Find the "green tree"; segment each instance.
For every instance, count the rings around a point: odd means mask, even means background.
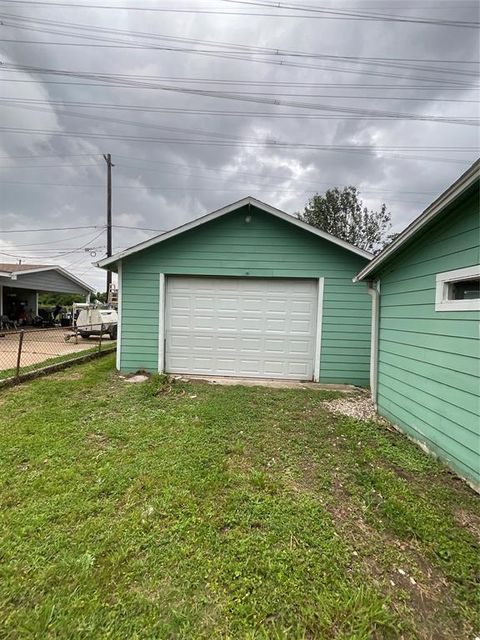
[[[63,307],[71,306],[75,302],[85,302],[86,297],[82,294],[65,294],[59,293],[47,292],[39,294],[39,306],[44,307],[54,306],[59,304]],[[92,301],[97,300],[100,302],[106,302],[106,293],[97,292],[91,296]]]
[[[357,188],[353,186],[347,186],[342,189],[336,187],[329,189],[322,195],[316,194],[308,201],[303,213],[299,214],[300,219],[357,247],[369,251],[373,251],[381,246],[391,225],[391,216],[384,202],[378,211],[370,210],[364,206]]]
[[[42,307],[54,306],[59,303],[62,307],[71,306],[75,302],[85,302],[85,295],[79,294],[66,294],[58,293],[49,292],[45,293],[39,293],[39,305]]]
[[[380,251],[382,251],[388,247],[391,244],[400,236],[400,232],[395,232],[387,235],[384,239],[381,246]]]

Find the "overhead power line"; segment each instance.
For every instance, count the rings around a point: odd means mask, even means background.
[[[294,93],[284,93],[280,91],[235,91],[229,90],[230,95],[247,96],[265,96],[288,97],[320,98],[358,100],[374,100],[378,102],[380,100],[434,102],[458,103],[471,104],[478,104],[480,99],[470,99],[418,96],[365,95],[361,95],[349,94],[345,95],[337,94],[307,94],[297,91]],[[7,103],[14,103],[20,105],[31,105],[42,104],[63,106],[78,105],[86,107],[95,108],[96,102],[77,103],[68,101],[56,101],[1,97],[0,102]],[[110,105],[114,108],[116,105]]]
[[[0,230],[0,234],[11,233],[22,233],[41,232],[45,231],[49,232],[54,231],[75,230],[82,229],[95,229],[100,228],[104,229],[104,226],[94,225],[83,225],[81,226],[73,226],[55,227],[51,227],[28,229],[14,229]]]
[[[0,159],[19,159],[42,158],[48,158],[71,157],[99,157],[103,154],[97,153],[74,154],[64,153],[58,153],[56,154],[39,154],[17,155],[12,155],[0,156]]]
[[[431,162],[442,162],[454,164],[468,164],[470,161],[447,157],[437,157],[392,153],[388,147],[379,147],[363,145],[338,146],[318,145],[303,143],[285,143],[265,141],[256,143],[239,143],[235,141],[221,140],[212,141],[208,140],[170,138],[156,138],[135,136],[95,134],[84,132],[53,131],[0,127],[1,130],[20,134],[86,138],[106,140],[115,140],[154,143],[152,144],[167,143],[174,145],[192,145],[226,147],[231,148],[235,146],[242,148],[269,148],[305,150],[312,150],[347,153],[353,153],[360,155],[377,156],[408,160],[421,160]],[[463,147],[458,149],[452,148],[433,148],[425,149],[426,151],[447,152],[458,151],[470,153],[477,151],[476,147]],[[409,149],[420,152],[423,148],[411,147],[407,148],[399,147],[394,151],[405,151]]]
[[[106,225],[86,225],[84,226],[74,226],[54,227],[32,228],[0,230],[0,234],[11,233],[28,233],[47,232],[71,230],[86,229],[102,229],[102,231],[106,229]],[[115,225],[114,223],[113,227],[127,229],[146,231],[163,231],[166,229],[151,228],[147,228],[135,226],[123,225]]]
[[[119,170],[123,168],[132,168],[142,172],[146,171],[163,175],[169,172],[187,177],[218,181],[218,174],[227,174],[227,178],[238,184],[236,178],[243,177],[249,180],[241,183],[252,187],[251,177],[258,180],[271,179],[278,181],[294,182],[296,184],[322,186],[331,186],[330,182],[322,182],[312,179],[308,180],[291,175],[281,175],[269,173],[234,171],[228,168],[206,166],[202,162],[201,166],[155,159],[155,158],[138,157],[129,155],[115,154],[121,161],[116,163]],[[362,193],[378,194],[385,195],[389,193],[395,193],[399,191],[384,189],[362,189]],[[214,173],[213,177],[192,173],[180,173],[179,169],[187,169],[200,170]],[[402,193],[409,195],[435,195],[433,191],[414,191],[402,189]],[[113,224],[113,228],[137,229],[151,231],[159,231],[158,229],[144,228]],[[141,163],[161,165],[173,168],[160,170],[155,167],[131,164],[132,161]],[[53,165],[31,165],[31,168],[47,168]],[[25,165],[7,167],[11,169],[23,170]],[[260,188],[277,186],[274,184],[261,184]],[[130,161],[125,164],[122,159]],[[306,170],[312,169],[307,166]]]
[[[33,100],[32,103],[50,104],[54,106],[70,105],[80,107],[127,111],[139,111],[149,113],[162,113],[178,115],[203,115],[229,117],[258,117],[270,119],[292,119],[300,120],[304,119],[315,120],[369,120],[374,121],[397,120],[411,120],[416,118],[414,114],[397,115],[393,114],[388,116],[340,114],[316,114],[297,112],[277,112],[237,111],[217,109],[207,109],[134,105],[125,105],[113,103],[99,103],[94,101],[87,103],[68,101],[53,101]],[[466,125],[477,125],[480,121],[480,117],[457,117],[453,122],[451,118],[439,116],[432,116],[430,122]],[[2,101],[27,101],[30,99],[20,99],[0,98],[0,106]],[[88,84],[86,83],[58,83],[63,84]],[[274,106],[282,108],[283,104]],[[48,84],[48,80],[41,83]]]
[[[227,147],[237,146],[243,148],[255,148],[302,149],[348,153],[355,153],[361,155],[380,155],[392,158],[414,160],[424,160],[432,162],[444,162],[458,164],[466,164],[468,161],[447,157],[435,157],[400,154],[390,152],[415,151],[451,152],[453,151],[467,153],[476,152],[478,147],[437,147],[354,145],[327,145],[303,143],[280,142],[268,140],[244,143],[233,140],[207,140],[168,138],[157,138],[136,136],[79,132],[58,131],[42,129],[33,129],[10,127],[0,127],[0,131],[32,135],[43,135],[63,137],[75,137],[84,138],[147,142],[156,144],[161,143]]]
[[[29,104],[45,104],[55,106],[72,106],[76,107],[126,111],[139,111],[149,113],[162,113],[178,115],[204,115],[232,117],[255,117],[279,119],[286,119],[290,118],[299,119],[329,120],[333,119],[372,120],[397,120],[412,119],[412,114],[381,116],[344,114],[340,115],[324,114],[314,114],[298,112],[281,112],[233,111],[229,110],[170,107],[109,103],[69,101],[51,100],[43,100],[5,97],[0,99],[0,107],[3,101],[8,107],[8,103]],[[433,116],[431,122],[446,122],[450,124],[462,124],[473,125],[480,122],[480,117],[474,117],[456,118],[454,123],[450,118],[439,116]]]
[[[282,182],[292,182],[295,186],[302,185],[312,185],[318,187],[323,186],[331,186],[330,182],[322,182],[317,180],[300,178],[290,175],[281,175],[269,173],[258,173],[237,171],[233,172],[228,169],[222,169],[221,167],[197,166],[179,163],[127,156],[116,154],[116,158],[124,158],[131,161],[160,164],[169,168],[162,168],[161,173],[158,167],[141,166],[116,160],[116,165],[119,170],[126,169],[135,169],[139,172],[152,172],[160,176],[170,173],[179,176],[197,179],[204,181],[211,181],[218,182],[218,175],[226,174],[230,184],[261,188],[275,188]],[[362,193],[379,194],[398,193],[395,191],[380,189],[361,189]],[[434,195],[434,192],[402,190],[402,194],[413,195]],[[196,172],[200,169],[207,172],[211,172],[215,175],[202,175],[198,173],[182,172],[178,169],[192,169]],[[272,180],[277,182],[264,183],[256,185],[252,184],[251,178],[255,178],[257,181]],[[24,165],[8,167],[17,170],[24,170]],[[120,225],[112,225],[116,228],[124,228]],[[132,178],[132,172],[127,171],[128,175]],[[49,164],[39,167],[48,168]],[[245,178],[240,181],[236,178]],[[30,168],[38,168],[37,166]]]
[[[423,24],[427,25],[472,28],[478,28],[480,23],[476,21],[463,21],[455,20],[437,19],[420,16],[405,16],[379,13],[341,10],[324,7],[314,7],[289,3],[277,2],[273,3],[257,0],[220,0],[225,3],[239,5],[255,6],[279,9],[295,10],[309,13],[310,14],[318,14],[334,16],[339,19],[349,20],[353,19],[358,20]]]
[[[124,10],[140,12],[153,12],[202,14],[265,17],[314,19],[347,20],[380,21],[422,24],[435,26],[458,27],[471,27],[473,23],[457,20],[435,19],[424,17],[413,17],[397,15],[344,12],[335,11],[328,8],[313,8],[281,3],[272,4],[261,2],[240,2],[236,3],[255,7],[275,9],[277,11],[269,13],[261,12],[236,11],[213,9],[184,9],[167,7],[130,5],[126,4],[110,5],[97,3],[67,2],[56,2],[36,0],[2,0],[2,2],[15,5],[25,5],[41,7],[55,7],[112,10]],[[305,13],[281,13],[278,11],[299,11]]]
[[[117,190],[144,190],[168,192],[173,191],[177,191],[184,192],[188,191],[199,192],[238,192],[245,193],[246,187],[241,188],[221,187],[217,188],[207,187],[164,186],[152,185],[119,185],[114,188]],[[98,184],[49,183],[39,182],[13,181],[0,181],[0,184],[8,184],[29,186],[50,187],[75,188],[89,189],[90,188],[104,188],[106,185]],[[249,184],[248,187],[256,190],[265,189],[280,193],[318,193],[319,189],[289,188],[284,188],[269,184],[265,185],[255,185]],[[416,203],[417,201],[409,199],[397,198],[390,198],[391,201],[407,202]],[[130,227],[122,226],[117,228],[144,230],[151,230],[138,227]],[[370,193],[367,189],[361,193]],[[373,195],[380,195],[374,192]]]
[[[133,87],[153,88],[170,93],[179,93],[187,95],[195,95],[213,98],[280,106],[285,106],[304,109],[310,109],[359,115],[384,116],[401,116],[407,119],[418,120],[429,120],[435,116],[416,114],[407,114],[403,112],[395,112],[359,107],[308,103],[261,96],[235,95],[227,91],[222,92],[205,89],[180,87],[170,85],[146,83],[128,79],[128,76],[123,76],[123,82]],[[19,65],[3,65],[2,69],[28,72],[33,74],[61,76],[72,78],[91,79],[96,79],[109,86],[114,85],[120,76],[116,74],[97,74],[89,72],[74,71]],[[453,122],[457,123],[463,119],[452,118],[441,122]]]
[[[55,245],[60,243],[67,242],[71,240],[71,235],[67,236],[69,237],[64,237],[60,239],[55,240],[49,239],[48,241],[38,242],[33,243],[19,244],[15,241],[15,248],[21,247],[19,248],[33,247],[37,248],[40,246],[51,245]],[[77,240],[85,237],[89,237],[91,235],[91,231],[85,234],[76,234],[75,237]],[[5,233],[0,230],[0,234]],[[60,248],[55,247],[56,250]]]
[[[281,50],[267,52],[263,51],[256,51],[250,46],[251,55],[264,56],[303,58],[308,58],[355,64],[369,64],[375,66],[388,67],[445,74],[451,74],[475,77],[477,72],[455,68],[427,67],[417,66],[421,63],[425,63],[443,65],[447,64],[456,65],[480,65],[480,60],[453,60],[375,57],[347,56],[314,53],[288,52]],[[213,49],[195,49],[164,47],[158,45],[138,44],[104,44],[85,42],[76,42],[41,40],[31,40],[15,38],[5,38],[1,37],[0,42],[54,46],[115,48],[175,51],[187,53],[215,53],[226,55],[239,52],[235,46],[230,50]],[[9,26],[18,29],[37,31],[48,33],[55,33],[50,30],[44,30],[9,24],[4,22],[3,26]],[[72,33],[71,37],[80,37],[80,34]]]
[[[256,86],[265,87],[283,87],[281,88],[293,87],[347,90],[351,89],[374,90],[382,91],[389,89],[412,91],[439,91],[438,85],[402,84],[394,84],[378,83],[370,84],[363,82],[358,83],[338,82],[320,82],[304,81],[300,82],[288,80],[256,80],[256,76],[252,76],[247,79],[215,78],[211,78],[192,76],[165,76],[146,74],[129,74],[127,77],[131,79],[152,80],[177,84],[198,84],[202,85],[237,86],[243,86],[252,87]],[[460,87],[447,85],[440,88],[443,91],[458,91]],[[480,84],[469,84],[467,89],[480,89]],[[122,73],[122,78],[126,75]]]
[[[19,166],[5,165],[0,165],[0,170],[19,169],[23,170],[26,169],[39,169],[62,168],[77,168],[94,167],[98,168],[99,164],[91,163],[89,164],[77,164],[79,165],[71,164],[65,164],[35,165],[27,165],[23,164]]]
[[[32,84],[69,86],[74,87],[78,86],[101,87],[105,87],[105,83],[101,82],[88,82],[82,81],[78,82],[37,79],[23,79],[0,77],[0,82],[4,82],[14,84]],[[147,86],[137,86],[129,84],[117,83],[112,82],[108,85],[120,89],[162,90],[158,87],[153,85]],[[153,107],[149,109],[154,110],[169,112],[183,111],[192,113],[192,109],[184,109],[177,107],[172,108],[164,107]],[[441,91],[452,89],[457,91],[478,90],[480,87],[473,85],[466,85],[463,87],[442,87]],[[433,90],[439,91],[439,87],[418,87],[418,89]],[[446,119],[440,116],[435,116],[436,121],[441,121]],[[270,103],[280,107],[286,106],[278,102],[274,103]],[[148,106],[136,109],[139,110],[149,110]],[[241,111],[242,114],[249,114],[250,112]],[[425,96],[424,102],[428,101],[428,96]],[[205,112],[205,110],[194,110],[193,111]],[[441,97],[433,100],[437,100],[442,101]],[[385,119],[380,117],[375,117],[375,119]],[[230,95],[236,95],[235,91]],[[232,112],[225,112],[226,115]],[[207,97],[217,97],[214,95]],[[302,106],[297,108],[306,108]],[[451,123],[459,123],[456,121]],[[397,88],[402,89],[402,87]]]
[[[104,233],[105,229],[102,229],[99,233],[92,238],[86,243],[80,246],[68,251],[64,251],[57,254],[49,255],[48,258],[60,258],[65,256],[70,255],[84,249],[94,242]],[[9,253],[4,251],[0,251],[0,254],[5,255],[10,257],[31,259],[35,259],[36,256],[28,255],[30,256]],[[44,259],[45,257],[40,256],[40,259]]]
[[[354,56],[341,56],[319,53],[311,53],[232,43],[180,37],[127,30],[100,27],[70,22],[66,23],[58,21],[6,14],[1,14],[4,25],[22,29],[83,39],[123,45],[127,48],[143,47],[159,50],[218,57],[231,60],[253,61],[276,65],[323,70],[330,70],[345,73],[365,74],[373,76],[405,78],[405,75],[366,70],[361,67],[352,69],[312,66],[284,60],[289,57],[298,58],[313,58],[344,63],[365,64],[367,59],[360,59]],[[455,78],[449,78],[448,83],[460,86],[465,85],[457,78],[460,74],[474,77],[474,72],[430,67],[424,68],[385,58],[377,58],[376,61],[370,60],[368,64],[376,66],[412,70],[423,70],[442,74],[455,72]],[[433,82],[446,82],[446,78],[433,77],[415,77],[411,79]],[[159,41],[163,44],[139,43],[131,40],[133,36],[143,39]],[[62,31],[39,27],[38,24],[63,28],[69,31]],[[128,40],[109,37],[113,34],[127,36]],[[71,43],[61,41],[54,44],[61,45],[75,46],[75,42]],[[173,46],[169,43],[183,44],[184,46]],[[199,49],[199,45],[207,48]]]

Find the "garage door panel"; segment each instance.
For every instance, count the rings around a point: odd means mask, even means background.
[[[264,326],[266,332],[279,333],[286,334],[287,330],[287,318],[283,317],[284,318],[278,318],[266,317]]]
[[[306,320],[301,320],[291,319],[290,326],[290,332],[297,334],[304,334],[309,335],[312,329],[310,323]]]
[[[312,313],[313,309],[313,305],[311,301],[307,300],[304,301],[300,300],[292,300],[290,306],[292,313],[299,314],[304,314],[310,317]]]
[[[282,363],[277,360],[265,360],[265,373],[270,377],[284,377],[284,367],[283,363]]]
[[[251,338],[240,337],[239,341],[239,348],[242,352],[246,352],[251,351],[258,353],[258,352],[262,351],[262,344],[263,342],[261,338],[257,338],[249,337]]]
[[[175,350],[180,349],[188,349],[188,345],[189,335],[188,333],[172,333],[169,338],[169,343],[170,341],[171,346],[175,348]]]
[[[175,313],[170,316],[169,321],[166,326],[170,328],[174,328],[177,330],[181,328],[190,328],[191,316],[190,314],[183,314]]]
[[[233,336],[220,336],[222,335],[216,337],[216,344],[220,350],[233,350],[237,349],[237,337]],[[213,340],[213,335],[212,338]]]
[[[256,313],[260,309],[261,309],[264,301],[259,297],[250,297],[242,299],[242,310],[247,313],[248,312],[252,312]]]
[[[205,312],[209,313],[214,308],[215,302],[215,298],[212,296],[198,296],[193,300],[195,311],[201,312]]]
[[[317,294],[317,282],[309,280],[178,277],[167,277],[165,320],[165,365],[168,372],[207,375],[234,375],[239,376],[308,379],[313,378],[313,356],[315,349]]]
[[[312,352],[313,346],[312,341],[291,341],[289,345],[290,346],[289,353],[292,355],[306,355]]]
[[[236,359],[234,357],[230,358],[226,358],[220,357],[217,361],[217,366],[219,372],[225,375],[235,375],[237,363]]]
[[[294,378],[298,378],[302,379],[307,377],[307,367],[305,364],[297,363],[288,363],[287,369],[288,377]]]

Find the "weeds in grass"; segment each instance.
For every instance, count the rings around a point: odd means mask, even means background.
[[[2,392],[0,467],[0,550],[0,637],[66,638],[301,639],[365,640],[373,638],[472,638],[476,625],[475,580],[478,547],[468,523],[480,518],[477,496],[401,435],[374,424],[329,415],[322,403],[339,395],[320,391],[214,386],[153,375],[144,383],[128,384],[114,373],[112,357],[78,367],[79,376],[54,375]]]

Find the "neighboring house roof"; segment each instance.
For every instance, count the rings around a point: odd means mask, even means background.
[[[366,279],[376,272],[414,236],[423,229],[445,210],[445,208],[457,199],[473,186],[480,178],[480,159],[474,162],[468,170],[464,173],[431,204],[389,245],[379,254],[361,271],[356,275],[353,281],[356,282]]]
[[[261,210],[290,223],[356,254],[368,259],[373,258],[372,254],[319,229],[308,224],[295,217],[258,200],[249,196],[238,201],[200,217],[194,220],[148,240],[131,247],[110,257],[102,259],[96,263],[98,267],[105,267],[135,253],[160,243],[180,234],[188,231],[234,211],[239,208],[246,205],[252,205]]]
[[[22,264],[0,263],[0,277],[12,278],[12,276],[20,275],[25,275],[43,272],[46,271],[56,271],[83,288],[87,291],[94,293],[97,291],[62,267],[55,265]]]

